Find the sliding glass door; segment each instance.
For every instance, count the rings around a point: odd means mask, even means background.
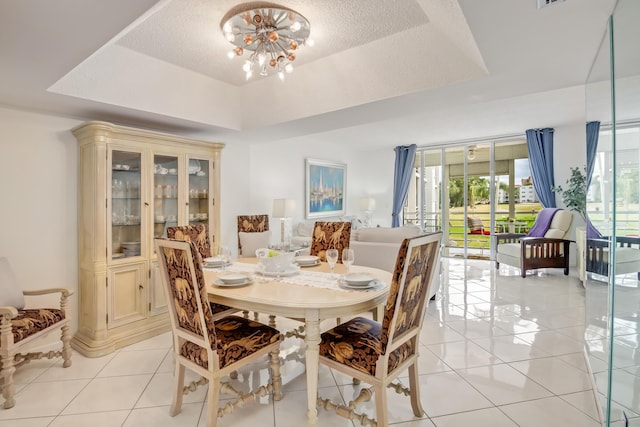
[[[444,255],[468,258],[494,259],[491,235],[497,232],[527,232],[541,207],[535,195],[531,181],[526,143],[522,138],[497,142],[480,142],[462,145],[418,150],[414,167],[414,174],[404,211],[404,224],[418,224],[426,231],[442,230],[444,234]]]

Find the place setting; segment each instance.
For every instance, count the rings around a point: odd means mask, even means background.
[[[342,276],[338,279],[338,283],[340,287],[345,289],[352,290],[376,290],[384,287],[384,283],[383,283],[370,274],[366,273],[359,273],[355,272],[353,273],[349,273]]]
[[[312,267],[316,266],[320,264],[320,260],[318,256],[310,255],[299,255],[294,258],[294,262],[299,266],[304,268],[305,267]]]
[[[220,273],[213,282],[215,286],[226,287],[237,287],[247,285],[252,283],[251,278],[247,274],[241,273]]]
[[[203,259],[203,268],[223,268],[229,266],[231,263],[226,258],[222,257],[210,257]]]

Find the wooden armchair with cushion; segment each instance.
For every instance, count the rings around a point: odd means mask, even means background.
[[[410,396],[413,415],[422,417],[424,412],[421,404],[418,371],[419,340],[430,288],[437,274],[442,232],[405,239],[400,247],[384,313],[384,318],[381,324],[363,317],[356,317],[322,334],[320,348],[320,363],[373,386],[370,390],[363,388],[355,399],[347,405],[336,404],[327,399],[319,399],[320,405],[326,409],[335,410],[338,415],[357,421],[356,425],[388,426],[386,388],[393,388],[396,392]],[[377,420],[372,420],[364,414],[356,412],[356,405],[369,400],[375,394]],[[408,368],[409,389],[398,383],[392,383]]]
[[[251,401],[272,393],[275,399],[281,399],[281,384],[279,351],[282,335],[275,329],[258,322],[237,316],[229,316],[216,320],[211,312],[202,270],[201,258],[192,242],[156,238],[155,242],[172,326],[174,359],[175,363],[173,401],[169,411],[172,417],[180,413],[184,394],[194,390],[200,385],[208,383],[206,427],[215,427],[218,418]],[[243,394],[233,389],[230,383],[222,383],[221,379],[238,369],[258,362],[269,354],[270,380],[268,384]],[[186,368],[200,375],[201,379],[186,386],[184,382]],[[232,394],[236,398],[219,408],[220,392]]]
[[[483,222],[481,218],[476,216],[467,216],[467,222],[468,234],[479,235],[491,235],[490,230],[485,229]]]
[[[69,326],[71,318],[68,305],[68,298],[73,292],[68,289],[60,288],[26,291],[21,291],[14,274],[6,258],[1,257],[0,265],[0,355],[2,386],[2,392],[4,399],[4,408],[8,409],[15,405],[15,388],[13,377],[16,368],[34,359],[63,357],[63,368],[71,366],[71,354]],[[60,308],[25,308],[25,296],[37,296],[54,293],[60,293]],[[60,333],[62,349],[45,352],[20,352],[40,341],[49,334],[54,333]]]
[[[570,240],[565,239],[569,232],[573,216],[571,212],[567,210],[551,208],[545,208],[539,212],[535,222],[528,234],[516,233],[499,233],[495,234],[496,252],[496,270],[503,263],[520,268],[522,278],[526,277],[526,271],[542,268],[563,268],[565,276],[569,274]]]
[[[619,236],[616,238],[617,246],[615,252],[616,263],[615,270],[616,275],[633,273],[637,273],[638,280],[640,280],[640,237],[634,236]],[[610,251],[611,239],[605,237],[601,239],[586,239],[585,254],[585,261],[586,271],[592,273],[604,276],[608,276],[611,255]]]

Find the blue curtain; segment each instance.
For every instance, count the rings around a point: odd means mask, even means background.
[[[526,135],[530,167],[532,175],[533,186],[542,205],[546,208],[556,208],[555,193],[551,190],[554,185],[553,150],[553,135],[554,129],[550,128],[532,129],[526,130]]]
[[[400,223],[400,216],[402,212],[403,206],[407,196],[409,187],[413,173],[413,168],[417,146],[414,144],[406,146],[397,146],[394,151],[396,155],[395,162],[393,196],[392,221],[392,227],[399,227]]]
[[[600,121],[594,121],[586,123],[586,137],[587,155],[586,178],[586,185],[588,190],[591,182],[597,151],[597,149],[600,125]],[[586,223],[586,230],[587,238],[602,238],[602,236],[596,228],[591,223],[587,214]]]

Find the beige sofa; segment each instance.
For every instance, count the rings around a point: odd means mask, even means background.
[[[418,226],[411,225],[402,227],[392,228],[388,227],[362,228],[352,232],[350,243],[350,247],[354,250],[356,266],[364,266],[377,268],[392,272],[394,271],[397,255],[401,244],[404,239],[416,236],[423,233]],[[432,299],[435,295],[440,286],[440,260],[436,265],[437,273],[434,277],[434,281],[428,299]]]

